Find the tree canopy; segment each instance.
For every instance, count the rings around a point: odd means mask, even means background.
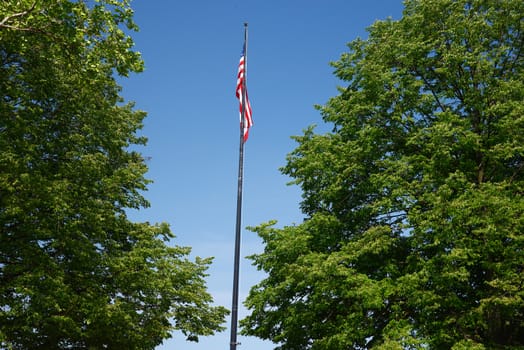
[[[143,63],[128,33],[136,29],[128,0],[73,1],[67,0],[40,1],[39,0],[0,1],[0,343],[1,349],[154,349],[175,329],[180,330],[192,341],[220,330],[227,311],[222,307],[214,307],[205,285],[206,271],[212,259],[189,259],[190,248],[171,246],[168,241],[174,237],[167,225],[131,222],[125,210],[149,205],[142,194],[148,183],[144,176],[147,169],[141,154],[133,150],[147,141],[139,133],[145,113],[137,110],[120,96],[120,89],[115,78],[142,71]]]
[[[268,276],[252,288],[245,304],[252,311],[242,322],[244,334],[272,340],[279,349],[521,349],[524,344],[524,3],[520,0],[406,0],[402,19],[377,21],[369,29],[369,38],[352,40],[347,51],[333,64],[336,76],[346,83],[338,95],[319,108],[325,122],[333,126],[332,132],[316,134],[313,126],[295,138],[298,144],[282,169],[304,191],[301,207],[307,219],[301,224],[277,228],[274,221],[252,228],[264,241],[265,251],[250,258]]]

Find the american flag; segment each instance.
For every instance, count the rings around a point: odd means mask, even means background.
[[[243,139],[245,143],[248,138],[249,132],[249,128],[253,125],[252,116],[252,112],[250,104],[248,97],[247,88],[245,85],[245,49],[244,49],[240,58],[238,70],[237,82],[236,91],[236,96],[239,100],[239,106],[241,127],[243,126]],[[244,95],[245,97],[245,113],[243,123],[242,122],[242,117],[244,109]]]

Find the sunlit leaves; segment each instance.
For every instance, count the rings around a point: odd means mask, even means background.
[[[133,51],[133,42],[127,33],[136,29],[128,1],[20,1],[0,3],[0,182],[0,347],[12,349],[55,349],[78,348],[153,349],[178,328],[192,341],[220,330],[226,312],[224,308],[211,306],[212,300],[205,287],[206,270],[212,259],[189,260],[190,249],[167,245],[167,240],[174,238],[166,224],[131,223],[126,216],[126,209],[148,206],[143,194],[149,182],[144,176],[147,168],[136,146],[145,144],[146,139],[140,135],[144,113],[122,99],[115,76],[142,71],[143,63],[138,52]]]
[[[447,349],[520,348],[524,339],[523,288],[524,170],[523,145],[524,71],[522,26],[524,3],[520,1],[490,1],[414,0],[405,2],[404,17],[399,20],[378,21],[369,28],[369,39],[356,39],[333,65],[337,76],[346,82],[346,86],[320,110],[325,121],[333,125],[333,132],[320,135],[308,127],[302,136],[294,137],[298,144],[281,170],[303,189],[302,209],[307,219],[300,225],[276,229],[274,222],[253,229],[263,238],[266,248],[263,253],[252,257],[254,264],[268,273],[268,277],[253,288],[245,304],[253,311],[243,322],[245,333],[272,340],[282,349]]]

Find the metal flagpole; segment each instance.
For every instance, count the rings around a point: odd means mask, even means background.
[[[240,128],[239,164],[238,169],[237,205],[236,220],[235,248],[234,257],[234,265],[233,288],[232,298],[231,323],[230,350],[236,350],[238,344],[237,340],[238,318],[239,279],[240,259],[241,233],[242,196],[243,178],[244,139],[244,135],[245,117],[247,105],[246,91],[247,61],[247,48],[248,24],[244,22],[244,72],[242,92],[242,106]]]

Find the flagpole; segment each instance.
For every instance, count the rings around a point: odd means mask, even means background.
[[[244,137],[245,115],[247,106],[246,95],[247,58],[247,53],[248,23],[244,23],[244,73],[242,93],[242,106],[240,128],[239,156],[238,175],[237,198],[236,226],[235,239],[234,266],[233,287],[232,298],[231,323],[230,350],[236,350],[238,344],[237,340],[238,318],[239,281],[240,259],[242,212],[243,169],[244,151],[244,145],[245,141]]]

